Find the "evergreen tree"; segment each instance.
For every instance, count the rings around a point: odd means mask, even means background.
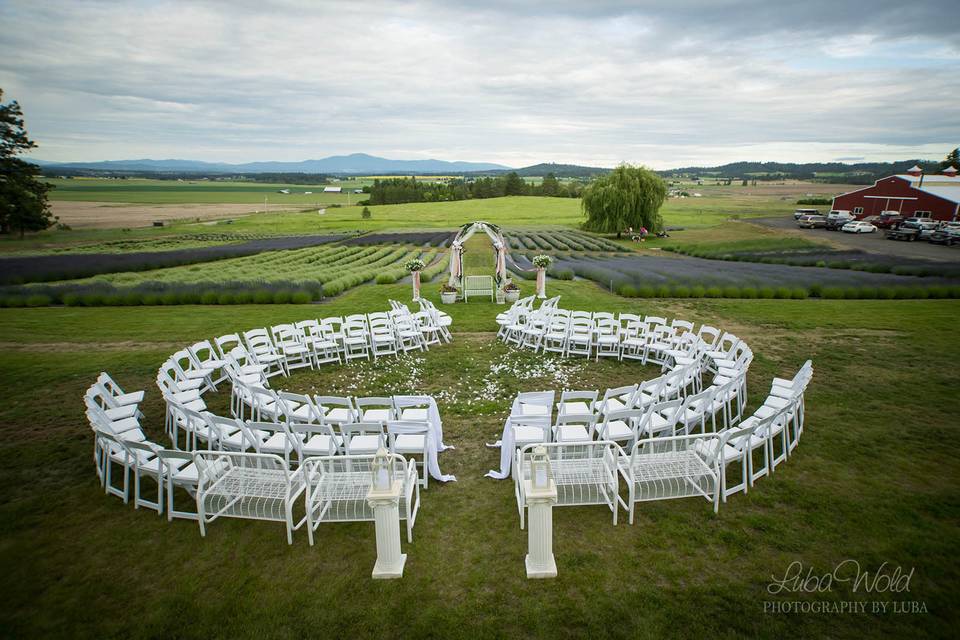
[[[944,160],[940,162],[939,168],[942,170],[952,166],[960,171],[960,148],[955,148],[948,154]]]
[[[6,105],[2,103],[3,92],[0,88],[0,234],[18,231],[21,237],[28,231],[39,231],[49,227],[57,220],[51,214],[46,194],[52,186],[40,180],[40,167],[15,157],[37,146],[28,138],[19,104],[15,100]]]

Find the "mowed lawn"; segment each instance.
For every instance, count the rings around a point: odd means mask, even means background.
[[[613,525],[604,507],[565,508],[555,511],[554,545],[560,576],[551,582],[525,579],[526,532],[519,529],[512,484],[482,477],[498,460],[498,452],[483,445],[497,439],[513,393],[568,385],[596,389],[655,376],[656,370],[631,364],[545,361],[538,356],[511,352],[494,340],[496,304],[454,305],[454,343],[411,358],[294,374],[289,380],[274,379],[274,387],[363,394],[425,391],[439,396],[446,441],[458,448],[441,454],[441,467],[460,481],[426,490],[402,581],[371,581],[375,552],[372,523],[322,525],[313,548],[302,529],[288,547],[280,523],[231,520],[215,521],[201,539],[196,522],[167,520],[103,494],[94,475],[91,432],[83,417],[82,392],[102,369],[110,372],[126,387],[147,389],[146,425],[157,440],[162,438],[163,413],[154,382],[157,366],[173,350],[198,339],[286,320],[385,309],[388,297],[409,300],[409,285],[364,286],[320,305],[0,310],[0,378],[4,392],[0,515],[1,633],[4,637],[466,637],[859,637],[951,636],[956,626],[958,504],[955,322],[960,306],[956,301],[699,300],[641,301],[613,297],[587,282],[550,283],[567,308],[636,312],[687,318],[734,331],[749,342],[757,355],[749,374],[751,406],[762,400],[772,376],[790,376],[809,357],[816,370],[807,398],[807,427],[793,456],[746,495],[736,495],[714,515],[707,501],[689,499],[638,505],[637,523]],[[915,570],[907,593],[851,594],[849,583],[820,594],[770,595],[765,587],[797,560],[821,575],[849,558],[873,572],[883,563]],[[928,614],[764,614],[764,601],[922,600]],[[506,374],[493,375],[490,365],[504,365]]]

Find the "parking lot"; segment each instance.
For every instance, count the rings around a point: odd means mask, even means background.
[[[813,229],[799,229],[792,216],[779,216],[767,218],[756,218],[749,221],[769,227],[802,232],[803,236],[813,240],[828,241],[835,245],[844,245],[850,248],[890,256],[897,256],[914,260],[927,260],[949,262],[960,262],[960,245],[951,247],[937,245],[924,241],[907,242],[886,240],[883,230],[866,234],[855,234],[836,231],[827,231],[821,228]]]

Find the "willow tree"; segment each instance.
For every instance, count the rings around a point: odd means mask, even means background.
[[[581,203],[583,211],[587,218],[584,228],[595,231],[609,233],[616,232],[618,236],[629,227],[636,229],[646,227],[651,233],[662,229],[662,219],[658,212],[667,197],[667,187],[665,182],[653,172],[643,167],[638,167],[622,164],[607,175],[599,178],[590,183],[583,192]]]

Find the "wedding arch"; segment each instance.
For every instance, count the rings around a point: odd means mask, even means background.
[[[463,268],[463,244],[479,230],[484,231],[490,239],[494,249],[495,265],[495,277],[497,288],[502,288],[507,279],[506,262],[506,244],[500,228],[496,225],[481,220],[461,226],[451,245],[449,286],[462,285],[464,273]]]

